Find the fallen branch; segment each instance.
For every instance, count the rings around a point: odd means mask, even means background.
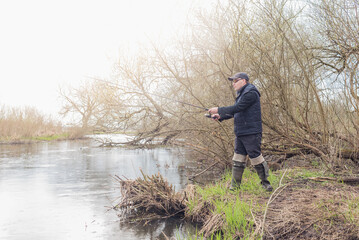
[[[309,177],[308,179],[319,182],[329,181],[333,181],[343,183],[352,185],[359,184],[359,178],[355,177],[349,178],[351,177],[346,178],[342,178],[328,177]]]
[[[192,180],[196,177],[204,173],[219,163],[217,160],[216,162],[211,165],[202,171],[190,177],[189,176],[189,180]]]

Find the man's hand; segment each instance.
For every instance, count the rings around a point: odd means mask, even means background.
[[[218,121],[220,119],[220,115],[218,114],[212,114],[211,117],[212,119]]]
[[[218,114],[218,107],[212,107],[214,108],[210,108],[208,111],[209,113],[213,115],[214,114]]]

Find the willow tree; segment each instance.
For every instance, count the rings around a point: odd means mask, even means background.
[[[357,146],[358,134],[358,76],[357,71],[358,61],[358,18],[355,4],[349,8],[340,0],[327,2],[323,0],[306,4],[285,0],[221,1],[209,12],[196,12],[191,19],[186,33],[167,47],[161,47],[153,43],[152,48],[142,52],[134,58],[121,57],[116,65],[115,78],[105,84],[107,91],[112,91],[111,98],[112,105],[122,107],[109,110],[110,105],[102,103],[95,108],[107,111],[97,113],[95,119],[104,119],[102,113],[111,114],[119,117],[123,130],[129,128],[137,134],[130,144],[142,144],[151,143],[156,140],[188,147],[205,159],[222,168],[230,165],[233,152],[233,126],[231,121],[216,122],[204,117],[204,109],[215,106],[233,105],[236,95],[227,77],[238,71],[245,71],[249,73],[251,80],[261,91],[262,110],[265,129],[264,148],[268,153],[289,156],[302,153],[313,153],[320,157],[329,169],[333,169],[346,146]],[[334,88],[331,84],[333,80],[339,87]]]
[[[314,55],[317,61],[316,66],[319,68],[325,69],[328,82],[332,87],[331,96],[329,99],[332,115],[333,129],[332,134],[333,138],[337,140],[335,147],[339,156],[349,157],[358,162],[359,156],[359,150],[358,146],[359,138],[359,71],[358,67],[359,63],[359,2],[356,0],[349,1],[341,0],[328,1],[326,0],[312,1],[313,10],[312,18],[315,25],[316,33],[322,41],[312,47],[316,50]]]

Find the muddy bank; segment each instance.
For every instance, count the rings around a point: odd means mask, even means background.
[[[140,222],[144,224],[156,219],[178,217],[183,221],[188,221],[199,223],[202,229],[191,238],[217,236],[232,239],[240,239],[244,238],[257,239],[359,239],[359,187],[333,181],[315,181],[318,170],[311,171],[299,169],[285,171],[278,171],[271,174],[271,179],[276,189],[273,193],[266,193],[261,189],[255,174],[250,171],[246,171],[241,190],[233,192],[228,191],[230,180],[229,174],[222,181],[203,187],[189,185],[184,191],[176,193],[166,180],[159,175],[151,176],[144,176],[135,180],[129,180],[117,178],[121,186],[121,198],[115,208],[122,221]]]
[[[306,179],[290,182],[276,197],[269,206],[265,227],[266,233],[264,239],[359,239],[359,186],[349,186],[344,184],[329,182],[316,182]]]

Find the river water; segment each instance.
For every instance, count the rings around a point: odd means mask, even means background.
[[[164,239],[163,231],[168,237],[175,236],[181,236],[192,227],[185,225],[177,220],[169,220],[143,226],[120,223],[115,211],[108,209],[120,195],[117,182],[113,180],[113,175],[124,176],[133,179],[141,176],[140,169],[145,173],[151,175],[160,172],[175,188],[177,192],[188,184],[184,166],[186,162],[185,158],[175,149],[167,148],[145,149],[131,149],[98,147],[99,143],[90,138],[86,140],[49,142],[29,144],[7,145],[0,145],[0,239],[16,240],[21,239],[124,239]]]

